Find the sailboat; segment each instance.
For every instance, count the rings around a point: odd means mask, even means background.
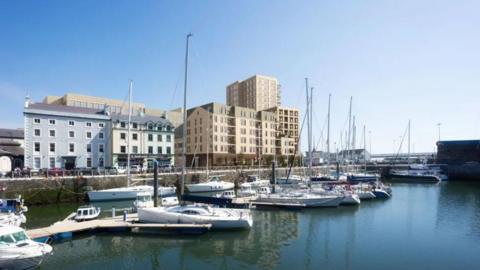
[[[204,205],[194,204],[192,205],[183,205],[168,207],[138,208],[138,214],[139,222],[162,223],[172,223],[176,224],[181,223],[212,224],[213,229],[231,229],[250,228],[253,222],[251,214],[249,209],[245,210],[225,208],[214,208]],[[188,64],[188,57],[189,41],[192,36],[191,32],[186,38],[185,70],[183,116],[184,123],[186,123],[187,117],[186,104]],[[183,196],[184,189],[186,158],[186,127],[183,130],[183,138],[182,155],[183,159],[182,166],[181,193]]]
[[[367,173],[367,169],[366,150],[366,132],[365,134],[366,128],[364,124],[363,129],[363,138],[364,142],[363,147],[364,151],[363,158],[364,168],[364,172],[362,173],[351,173],[347,175],[347,180],[351,182],[375,182],[379,180],[380,176],[377,174],[371,174]]]
[[[114,188],[108,189],[90,191],[86,194],[88,194],[89,201],[105,201],[128,200],[136,200],[138,193],[149,192],[153,197],[154,191],[152,186],[147,185],[131,186],[131,176],[130,155],[131,123],[132,108],[131,107],[133,81],[130,81],[129,86],[128,124],[127,143],[127,187]],[[176,187],[158,187],[158,196],[162,197],[176,195]]]
[[[408,134],[408,157],[407,155],[408,168],[403,170],[393,169],[390,171],[388,176],[390,181],[401,182],[413,182],[418,183],[416,182],[425,183],[441,183],[442,179],[446,179],[446,176],[441,174],[435,170],[429,170],[428,167],[425,169],[417,169],[417,167],[410,165],[410,141],[411,125],[411,121],[409,120],[407,128]]]
[[[255,199],[250,202],[258,206],[290,207],[300,208],[327,207],[338,207],[345,197],[333,194],[315,194],[311,192],[311,187],[305,190],[295,189],[283,189],[278,192],[273,192],[269,194],[261,194]],[[307,110],[306,112],[308,129],[308,146],[309,156],[312,156],[311,134],[312,130],[311,128],[312,118],[312,89],[314,88],[309,89],[308,84],[308,80],[306,77],[306,88]],[[311,177],[312,165],[312,158],[309,159],[307,174]],[[276,179],[274,174],[274,187],[276,184]]]

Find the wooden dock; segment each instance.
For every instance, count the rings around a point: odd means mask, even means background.
[[[123,216],[119,216],[111,218],[96,219],[94,220],[79,222],[69,219],[57,222],[47,227],[29,230],[27,231],[27,235],[32,239],[39,241],[47,241],[48,239],[57,240],[67,239],[78,233],[105,231],[119,231],[167,233],[194,234],[200,234],[208,232],[211,228],[211,224],[168,224],[146,223],[138,223],[138,218],[137,214],[128,214],[126,221],[123,220]]]

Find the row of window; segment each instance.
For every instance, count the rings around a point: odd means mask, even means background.
[[[56,119],[48,119],[49,126],[50,125],[56,125]],[[38,118],[34,118],[34,124],[41,124],[41,120],[43,119]],[[73,120],[69,120],[68,123],[69,126],[75,126],[76,122]],[[88,127],[92,127],[92,122],[85,122],[85,126]],[[103,128],[105,125],[105,123],[98,123],[98,127],[101,128]]]
[[[33,168],[36,169],[40,169],[42,168],[41,159],[40,157],[34,157],[33,162]],[[56,168],[56,157],[49,157],[48,162],[49,162],[48,167],[50,169]],[[98,160],[98,166],[99,168],[103,168],[105,163],[104,162],[104,157],[99,157]],[[92,159],[91,157],[87,157],[86,162],[86,166],[87,168],[91,168],[92,166]]]
[[[158,142],[162,142],[163,140],[163,135],[161,134],[157,134],[156,139]],[[138,141],[138,134],[136,133],[132,133],[132,140],[136,141],[137,139]],[[127,134],[122,132],[121,134],[120,132],[120,139],[125,140],[127,135]],[[147,140],[149,141],[153,141],[154,135],[155,134],[148,134],[148,136]],[[171,135],[166,135],[166,142],[171,142]]]
[[[34,153],[38,154],[39,153],[41,152],[41,143],[39,142],[34,142],[34,148],[33,146]],[[56,151],[56,143],[50,142],[48,145],[49,153],[55,153]],[[68,152],[71,153],[75,153],[75,143],[68,143]],[[98,153],[104,153],[105,149],[105,148],[104,144],[98,144]],[[86,152],[91,154],[92,150],[91,144],[86,144]]]
[[[148,154],[172,154],[170,145],[166,147],[166,151],[167,152],[163,153],[163,147],[159,146],[158,148],[157,146],[157,151],[158,152],[154,153],[154,147],[150,146],[148,146]],[[138,154],[138,146],[132,146],[132,153],[134,154]],[[120,146],[120,153],[126,153],[126,146]]]
[[[147,125],[148,130],[166,131],[171,131],[172,129],[172,127],[168,125],[165,126],[150,124]],[[127,122],[122,121],[121,123],[120,121],[120,127],[123,128],[127,128]],[[133,129],[138,129],[139,127],[140,126],[136,123],[134,121],[131,125]]]
[[[34,129],[34,136],[36,137],[40,137],[41,135],[41,129]],[[54,129],[50,129],[49,132],[49,137],[56,137],[56,130]],[[71,130],[69,130],[68,133],[68,137],[71,138],[75,138],[75,131]],[[92,132],[90,131],[86,131],[85,134],[87,139],[91,139],[92,137]],[[104,139],[104,134],[103,132],[99,132],[98,134],[98,138],[100,139]]]

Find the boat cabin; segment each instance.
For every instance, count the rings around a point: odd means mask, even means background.
[[[4,199],[0,198],[0,212],[7,213],[11,212],[12,213],[27,212],[28,208],[23,204],[24,202],[20,195],[17,198],[13,199]]]
[[[0,226],[0,247],[2,246],[11,245],[15,245],[19,244],[19,243],[29,239],[25,232],[22,228],[13,226]]]
[[[83,206],[79,208],[78,209],[76,213],[75,220],[79,221],[90,220],[97,218],[100,214],[101,209],[100,208],[96,208],[93,206]]]

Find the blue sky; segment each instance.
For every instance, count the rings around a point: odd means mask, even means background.
[[[305,109],[304,78],[308,76],[314,89],[314,137],[318,139],[325,121],[328,93],[332,93],[332,143],[340,140],[340,133],[346,129],[349,96],[353,96],[358,133],[364,123],[371,132],[373,152],[391,152],[406,128],[408,119],[412,119],[412,140],[416,151],[433,151],[438,134],[437,123],[441,123],[441,139],[479,139],[480,133],[480,1],[212,1],[0,1],[0,127],[22,127],[23,98],[27,92],[38,102],[46,95],[60,95],[70,92],[126,99],[129,78],[135,81],[134,100],[158,108],[174,108],[182,105],[183,63],[186,33],[193,32],[188,101],[188,107],[213,101],[225,102],[225,85],[257,73],[277,77],[282,85],[282,104]]]

